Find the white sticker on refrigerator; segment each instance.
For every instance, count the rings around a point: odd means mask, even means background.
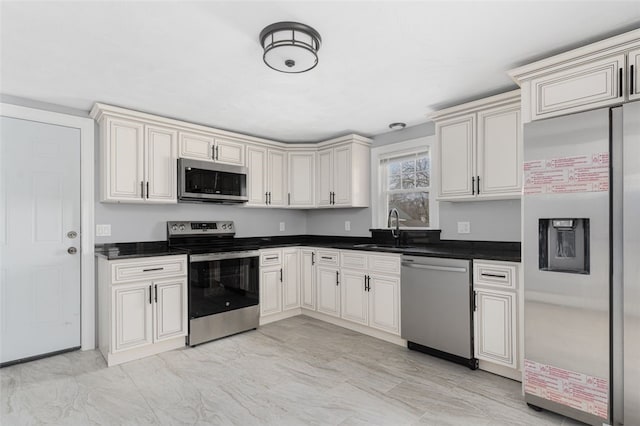
[[[609,385],[608,380],[539,363],[529,360],[524,360],[524,367],[525,392],[532,395],[598,416],[604,419],[608,419],[608,395]]]
[[[555,158],[543,160],[532,160],[524,163],[524,195],[563,193],[596,192],[609,191],[609,152],[601,152],[588,155]]]

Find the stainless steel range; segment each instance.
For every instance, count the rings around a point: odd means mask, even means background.
[[[172,222],[167,222],[168,241],[171,247],[183,249],[189,252],[189,333],[186,344],[193,346],[212,340],[257,328],[259,323],[259,253],[256,247],[245,247],[239,251],[234,240],[235,228],[232,221],[199,222]]]

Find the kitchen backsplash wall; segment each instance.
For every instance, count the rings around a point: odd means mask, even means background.
[[[154,241],[166,240],[166,221],[177,220],[209,221],[216,220],[233,220],[235,224],[237,237],[290,235],[306,234],[307,229],[307,216],[305,211],[248,208],[239,206],[212,204],[180,203],[176,205],[151,205],[109,204],[96,202],[95,207],[95,224],[111,224],[111,237],[96,237],[96,243],[119,242]],[[279,231],[281,222],[285,222],[285,231]]]

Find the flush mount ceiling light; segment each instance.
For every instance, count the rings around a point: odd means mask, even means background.
[[[400,130],[405,128],[406,127],[406,123],[400,122],[396,122],[389,124],[389,126],[388,127],[393,130]]]
[[[266,65],[277,71],[288,73],[301,73],[309,70],[315,67],[318,62],[318,58],[317,53],[321,44],[321,38],[318,32],[310,26],[295,22],[278,22],[265,27],[260,34],[260,41],[264,51],[263,59]]]

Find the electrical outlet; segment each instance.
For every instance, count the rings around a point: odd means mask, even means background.
[[[285,222],[280,222],[279,227],[280,231],[285,231]]]
[[[345,221],[345,231],[350,231],[351,229],[351,225],[350,221]]]
[[[96,225],[96,236],[111,236],[111,225],[109,224],[98,224],[100,225]]]
[[[458,233],[461,234],[469,234],[470,232],[470,222],[457,222]]]

